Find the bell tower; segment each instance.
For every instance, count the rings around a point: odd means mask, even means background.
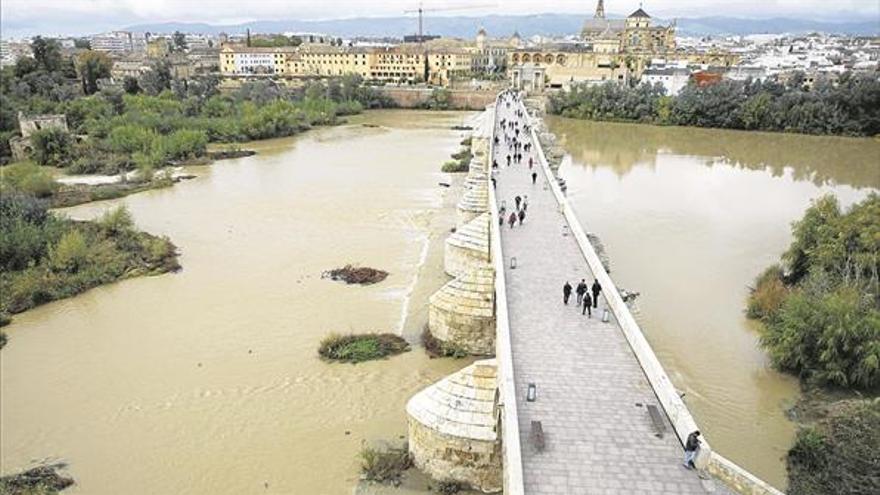
[[[594,16],[594,18],[599,19],[604,19],[605,17],[604,0],[598,0]]]

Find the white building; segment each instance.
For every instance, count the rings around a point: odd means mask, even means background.
[[[673,67],[666,67],[664,68],[648,68],[642,73],[641,81],[652,85],[660,83],[665,89],[668,96],[676,96],[687,84],[690,78],[691,71],[685,68]]]
[[[123,31],[114,31],[93,36],[91,39],[91,50],[115,53],[134,52],[146,51],[146,39],[144,33],[134,33]]]

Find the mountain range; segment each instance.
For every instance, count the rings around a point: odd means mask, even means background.
[[[417,22],[414,17],[363,17],[327,20],[266,20],[224,25],[178,22],[151,23],[128,26],[125,30],[141,32],[166,33],[177,31],[189,33],[216,34],[223,32],[228,34],[243,33],[248,29],[253,33],[279,33],[283,32],[318,33],[342,37],[400,37],[415,32]],[[453,37],[472,38],[480,27],[484,27],[491,37],[507,37],[517,30],[524,38],[535,35],[558,36],[579,33],[584,20],[583,14],[549,14],[425,17],[425,33]],[[820,32],[857,35],[880,35],[880,24],[876,21],[846,21],[838,22],[793,18],[783,18],[753,19],[717,16],[707,17],[681,18],[676,20],[679,34],[697,36],[765,34]],[[658,19],[657,22],[666,23],[671,21]]]

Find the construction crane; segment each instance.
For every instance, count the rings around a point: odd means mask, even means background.
[[[455,11],[497,7],[497,4],[470,5],[455,7],[429,8],[423,8],[423,3],[419,1],[419,5],[418,9],[411,9],[403,11],[405,14],[418,13],[418,36],[419,40],[423,40],[423,13],[426,12]]]

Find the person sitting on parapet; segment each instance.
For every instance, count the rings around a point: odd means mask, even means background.
[[[702,434],[697,430],[696,430],[688,435],[685,446],[684,461],[685,467],[689,469],[696,469],[695,461],[701,444],[699,437]]]

